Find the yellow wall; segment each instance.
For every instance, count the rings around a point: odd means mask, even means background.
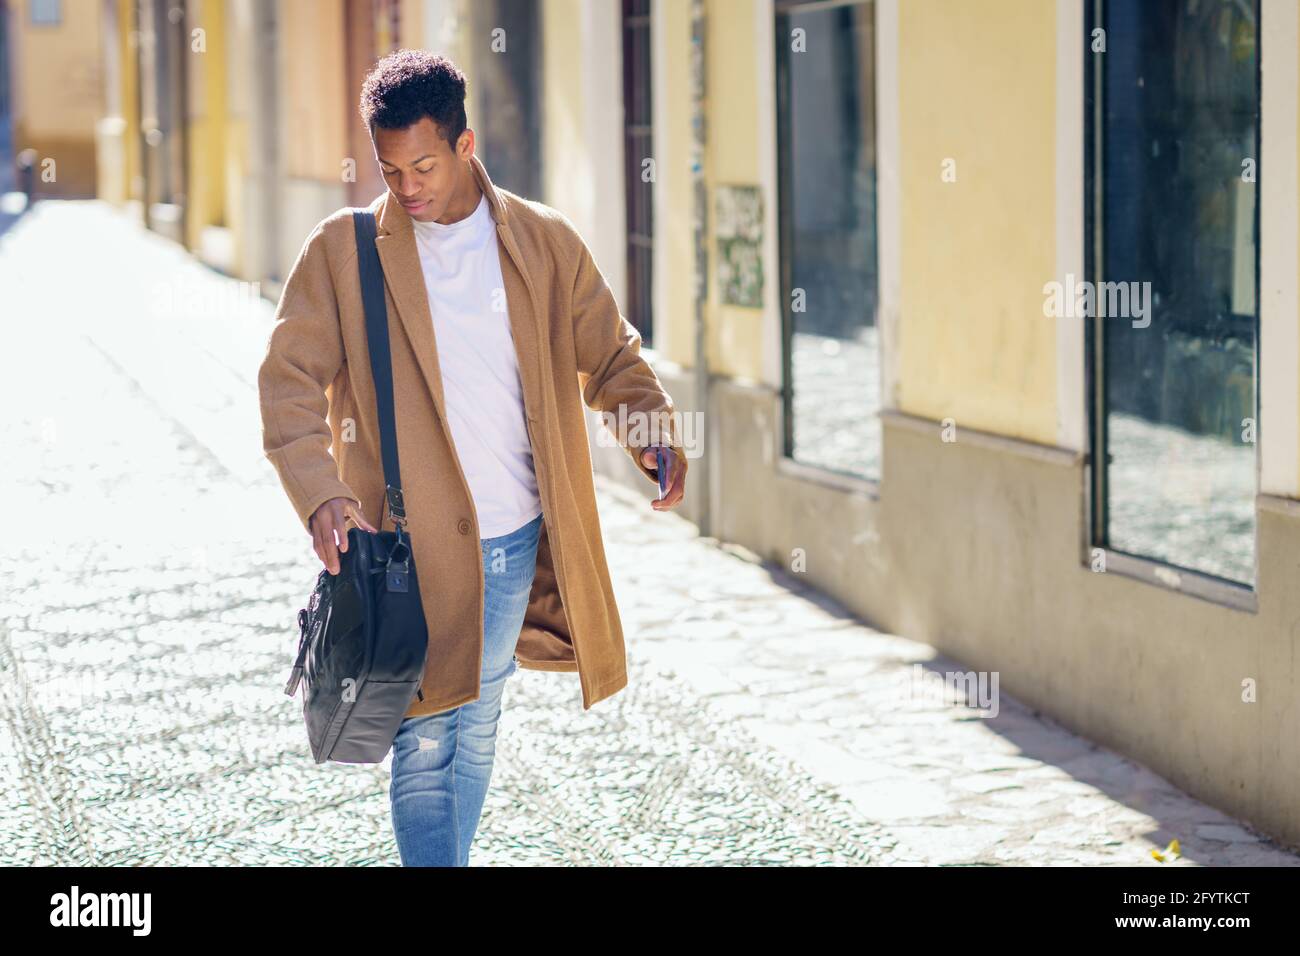
[[[102,70],[99,48],[101,20],[99,3],[62,3],[62,22],[56,26],[32,26],[27,0],[11,3],[10,22],[15,30],[10,42],[16,54],[13,110],[31,136],[61,139],[92,139],[94,121],[101,115],[103,107]]]
[[[581,3],[577,0],[550,0],[542,7],[542,27],[543,31],[541,124],[543,189],[542,202],[566,212],[580,228],[593,211],[590,167],[597,157],[592,156],[585,128],[586,103],[581,50],[574,47],[583,40],[581,25]]]
[[[690,3],[683,0],[660,0],[653,13],[661,20],[664,43],[651,53],[662,57],[661,80],[654,93],[665,101],[656,110],[655,155],[662,170],[656,207],[655,242],[660,251],[657,266],[674,279],[659,284],[655,318],[656,351],[687,369],[695,364],[695,203],[692,165],[692,27]],[[759,92],[754,85],[760,51],[753,36],[756,19],[752,0],[710,0],[707,4],[707,137],[704,172],[712,203],[717,184],[757,185],[759,178]],[[710,369],[720,375],[761,378],[762,310],[719,304],[712,280],[705,315]],[[709,210],[708,246],[710,274],[716,270],[713,208]]]
[[[717,185],[758,186],[760,150],[758,116],[760,97],[756,84],[759,57],[773,57],[772,49],[759,49],[755,35],[756,19],[753,0],[710,0],[707,6],[708,26],[707,76],[708,120],[706,149],[710,202],[715,198]],[[763,329],[762,310],[719,303],[714,280],[710,282],[708,317],[709,367],[714,373],[760,380],[762,376]],[[717,275],[717,247],[714,235],[716,215],[712,204],[709,210],[709,253],[711,278]],[[690,39],[689,8],[686,19],[686,39]],[[768,229],[775,225],[775,217],[768,216]]]
[[[39,164],[36,185],[38,192],[92,194],[94,190],[95,125],[104,110],[104,73],[99,45],[101,32],[100,3],[63,3],[61,24],[53,26],[31,26],[28,0],[10,3],[10,48],[14,55],[12,79],[13,142],[15,154],[26,148],[37,149],[40,159],[55,159],[57,183],[41,183]]]
[[[192,6],[191,29],[200,28],[205,31],[205,53],[191,52],[190,61],[193,67],[191,90],[191,138],[186,243],[192,249],[197,248],[202,230],[207,225],[226,226],[226,135],[227,123],[226,40],[224,6],[223,0],[201,0]]]
[[[655,280],[662,293],[655,301],[656,312],[654,316],[656,349],[668,359],[685,367],[694,367],[694,298],[695,270],[693,217],[694,199],[691,187],[691,31],[690,4],[679,0],[659,0],[653,13],[662,19],[663,49],[652,49],[652,55],[662,55],[661,85],[653,92],[665,100],[661,108],[656,106],[656,119],[663,117],[663,123],[656,123],[654,148],[661,174],[658,187],[654,242],[660,251],[657,267],[672,277],[672,281]]]
[[[1041,0],[907,0],[899,3],[900,170],[901,194],[901,324],[898,349],[899,397],[902,410],[934,419],[955,418],[957,425],[1055,444],[1055,321],[1043,316],[1043,285],[1055,278],[1055,4]],[[941,162],[956,159],[957,182],[941,181]]]
[[[233,248],[232,274],[241,280],[256,281],[262,278],[261,265],[254,260],[255,237],[250,235],[253,226],[250,220],[252,213],[247,193],[255,145],[251,141],[255,93],[253,89],[251,56],[255,55],[256,43],[251,17],[253,12],[246,4],[227,2],[225,12],[224,32],[226,39],[226,85],[225,164],[226,226],[230,229]]]
[[[660,0],[653,11],[661,20],[666,41],[662,52],[662,85],[653,92],[664,99],[663,123],[655,127],[654,152],[659,172],[657,202],[667,204],[668,214],[656,206],[655,239],[661,255],[659,266],[673,281],[656,281],[664,295],[656,299],[655,330],[656,350],[668,359],[690,367],[694,353],[694,252],[692,174],[690,166],[691,124],[690,81],[690,4],[681,0]],[[594,153],[585,131],[589,78],[584,76],[579,42],[590,42],[581,35],[583,0],[548,0],[543,6],[542,104],[543,202],[566,212],[576,223],[599,215],[600,198],[592,195],[593,165],[607,159]],[[752,148],[740,143],[726,153],[726,167],[748,183],[757,178]],[[726,0],[730,15],[747,25],[754,21],[750,0]],[[470,77],[470,126],[474,126],[474,67],[470,51],[463,51],[457,62]],[[741,322],[726,334],[748,339],[739,326],[757,327],[758,311],[739,309]],[[741,359],[723,363],[727,369],[748,367],[743,354],[758,354],[761,341],[740,344]],[[738,96],[754,97],[743,77],[727,79]],[[752,61],[753,52],[740,51],[736,62]],[[714,343],[710,350],[717,356],[726,345]],[[733,121],[737,129],[745,127],[743,116]],[[747,132],[752,144],[756,130]],[[725,45],[725,37],[713,45]]]
[[[330,183],[342,183],[343,161],[348,154],[345,125],[349,106],[356,102],[346,83],[344,63],[344,17],[341,0],[283,0],[281,28],[285,85],[281,101],[281,115],[289,130],[284,139],[286,171],[290,176]]]
[[[137,61],[130,39],[135,7],[133,0],[113,0],[113,19],[105,18],[102,37],[101,62],[105,86],[96,142],[96,196],[117,205],[140,197],[140,134],[137,88]],[[116,74],[108,69],[110,54],[115,57],[117,64]],[[116,89],[109,89],[108,84],[116,84]]]
[[[400,0],[400,26],[401,34],[399,38],[400,48],[424,49],[426,32],[424,12],[424,0]]]
[[[117,22],[118,28],[117,38],[119,61],[121,65],[121,105],[122,115],[126,122],[124,150],[125,155],[124,172],[126,179],[124,195],[132,199],[141,199],[143,190],[138,95],[139,79],[138,60],[131,42],[131,32],[135,27],[134,5],[133,0],[118,0]]]

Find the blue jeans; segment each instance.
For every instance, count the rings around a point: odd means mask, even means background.
[[[537,547],[543,519],[542,514],[509,534],[481,540],[485,584],[483,650],[479,698],[447,711],[404,719],[395,738],[391,766],[390,799],[393,828],[403,866],[468,866],[469,853],[486,797],[494,761],[496,736],[505,681],[519,668],[514,651],[521,629],[534,577]]]

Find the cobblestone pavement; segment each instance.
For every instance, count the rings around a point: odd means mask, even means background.
[[[0,491],[8,505],[0,582],[0,862],[15,864],[397,864],[385,797],[389,766],[314,765],[308,753],[297,699],[281,693],[297,640],[294,615],[316,574],[316,558],[261,451],[254,379],[273,309],[267,302],[210,315],[201,288],[218,300],[232,285],[98,203],[40,203],[0,240],[3,336],[17,360],[0,379]],[[474,865],[1155,863],[1149,852],[1178,836],[1184,856],[1170,865],[1298,863],[1300,858],[1181,793],[1155,775],[1055,726],[1002,695],[999,716],[989,718],[909,692],[914,664],[953,669],[924,645],[865,628],[786,574],[704,538],[677,515],[655,515],[643,495],[600,482],[601,518],[629,644],[629,688],[583,713],[575,675],[520,670],[507,689],[495,774],[472,858]]]

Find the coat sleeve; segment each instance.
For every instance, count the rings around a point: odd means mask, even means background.
[[[655,443],[671,447],[681,454],[674,423],[674,405],[654,371],[640,353],[642,339],[636,328],[622,316],[610,287],[575,228],[565,220],[575,237],[578,261],[572,296],[572,320],[579,383],[586,406],[602,414],[602,420],[647,479],[657,483],[656,468],[647,468],[641,460],[641,451]]]
[[[285,283],[258,378],[264,452],[277,471],[282,484],[305,529],[313,513],[323,502],[340,496],[360,503],[350,487],[340,480],[336,461],[331,453],[332,435],[328,419],[328,388],[343,366],[344,358],[338,307],[321,223],[308,238]]]

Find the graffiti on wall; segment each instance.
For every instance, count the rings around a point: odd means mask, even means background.
[[[715,190],[716,239],[718,250],[717,278],[720,298],[723,303],[758,308],[762,305],[763,277],[761,251],[763,221],[761,195],[757,186],[718,185]]]

